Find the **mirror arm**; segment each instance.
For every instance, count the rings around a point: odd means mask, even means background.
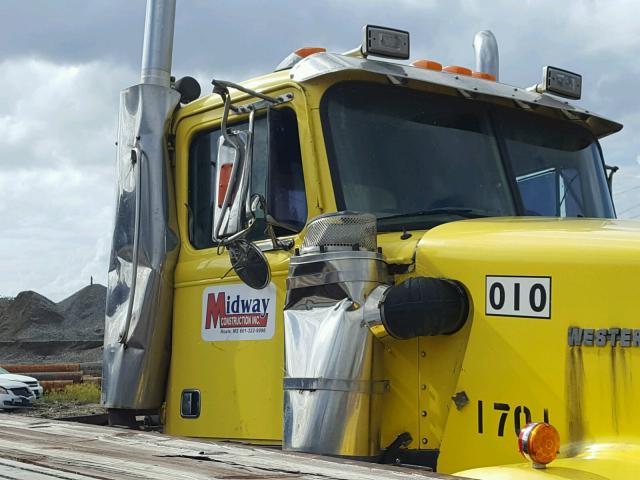
[[[248,217],[247,227],[224,240],[224,244],[228,244],[239,239],[244,237],[251,229],[255,222],[255,215],[252,210],[251,205],[252,201],[248,193],[251,185],[251,178],[253,137],[255,116],[255,111],[252,111],[249,116],[249,127],[248,132],[249,136],[245,155],[246,163],[244,163],[241,172],[241,176],[239,180],[240,184],[238,192],[240,196],[246,196],[245,208],[244,214]],[[228,189],[227,195],[230,193]],[[226,194],[225,201],[227,201]],[[232,174],[233,177],[233,169]]]
[[[244,237],[251,229],[255,222],[255,215],[252,209],[252,202],[249,193],[251,182],[251,178],[253,138],[255,117],[255,111],[252,111],[249,116],[248,140],[244,156],[244,160],[240,159],[234,163],[230,176],[230,183],[235,184],[235,180],[238,170],[238,166],[241,161],[243,162],[241,170],[240,170],[239,186],[237,194],[241,197],[246,195],[246,200],[244,206],[244,214],[248,218],[247,227],[225,239],[220,240],[220,244],[225,246]],[[229,201],[233,190],[229,187],[225,193],[223,206],[221,208],[220,214],[214,226],[214,238],[220,238],[219,234],[226,214],[229,209]],[[230,98],[228,94],[224,97],[225,101],[225,107],[222,122],[221,129],[226,140],[237,146],[237,143],[233,141],[232,137],[227,136],[226,119],[229,110]]]
[[[229,176],[229,186],[235,186],[238,182],[238,188],[227,188],[220,210],[214,222],[212,238],[222,246],[227,246],[245,237],[254,225],[256,220],[255,213],[257,206],[249,194],[251,186],[251,177],[253,150],[253,138],[255,125],[255,109],[251,109],[249,115],[249,120],[247,144],[243,153],[242,158],[238,158],[234,163]],[[261,99],[272,104],[277,104],[283,101],[281,97],[275,98],[247,88],[232,82],[215,80],[211,81],[214,86],[213,93],[218,94],[224,102],[223,113],[221,121],[221,131],[224,141],[235,147],[236,151],[240,150],[240,146],[233,136],[228,133],[228,119],[230,111],[239,112],[231,104],[231,99],[229,87]],[[219,238],[224,225],[225,217],[229,222],[232,216],[238,215],[247,220],[246,228],[224,239]],[[275,249],[289,250],[293,245],[293,241],[281,241],[277,239],[274,230],[274,225],[267,220],[269,236]],[[245,198],[244,205],[235,207],[228,204],[234,191],[241,198]],[[258,201],[265,210],[264,198]]]
[[[231,105],[231,98],[228,90],[226,87],[217,85],[214,89],[213,93],[218,94],[224,102],[223,110],[223,114],[221,120],[221,131],[223,136],[226,141],[237,147],[237,143],[228,135],[227,121],[228,122],[229,113],[233,108]]]
[[[274,250],[279,249],[280,244],[275,234],[274,228],[272,224],[268,223],[267,224],[267,232],[272,243],[273,248]]]
[[[255,221],[255,216],[251,208],[252,201],[250,193],[251,189],[252,166],[253,160],[253,143],[255,123],[255,111],[251,111],[249,115],[249,121],[248,130],[249,134],[248,143],[246,147],[246,164],[243,168],[242,174],[243,172],[246,178],[241,178],[241,182],[245,182],[246,193],[245,210],[245,214],[249,219],[248,227],[245,229],[245,233],[249,231]]]
[[[219,94],[224,102],[224,106],[223,115],[221,121],[221,131],[225,140],[238,149],[239,145],[228,133],[227,121],[231,107],[231,99],[228,90],[224,85],[220,86],[216,84],[213,92]],[[226,191],[218,218],[214,221],[214,238],[220,238],[220,231],[224,224],[225,217],[229,208],[229,202],[233,193],[233,189],[229,187]],[[255,220],[255,215],[250,220],[247,228],[239,232],[220,242],[223,245],[227,245],[231,242],[243,236],[249,231]],[[250,174],[251,162],[250,158],[251,152],[249,152],[248,179],[244,177],[239,178],[241,188],[249,188],[250,182]],[[238,173],[239,162],[234,162],[230,175],[229,185],[235,184],[235,180]],[[251,151],[252,145],[252,138],[254,118],[254,113],[252,112],[249,118],[250,122],[249,126],[250,138],[249,144],[247,148]],[[248,198],[245,207],[245,213],[249,215],[250,203]],[[241,174],[248,169],[243,166]]]
[[[618,166],[605,165],[605,169],[607,182],[609,189],[611,195],[612,193],[613,181],[613,177],[615,173],[619,170]]]
[[[274,250],[282,250],[289,251],[294,245],[294,241],[290,239],[281,240],[277,238],[274,226],[280,226],[266,210],[266,203],[265,198],[261,195],[255,194],[252,203],[252,211],[256,211],[260,207],[265,213],[265,220],[267,225],[266,232],[270,239]]]
[[[214,89],[214,93],[219,94],[224,103],[224,109],[221,121],[221,131],[224,139],[233,145],[238,145],[228,136],[227,127],[227,118],[229,113],[230,103],[230,97],[227,88],[218,88],[217,85]],[[219,238],[219,233],[222,228],[225,216],[228,209],[228,203],[230,196],[231,189],[228,188],[225,194],[222,204],[220,213],[218,217],[214,219],[212,239],[216,239]],[[237,169],[235,163],[229,178],[230,178],[229,183],[234,177]]]
[[[265,205],[263,200],[262,206],[265,211],[265,218],[267,225],[267,232],[272,243],[274,250],[283,250],[287,251],[293,248],[295,242],[291,239],[279,240],[275,234],[275,228],[276,226],[290,230],[294,233],[299,233],[285,225],[283,225],[274,220],[272,216],[265,210]]]
[[[271,103],[276,104],[280,102],[277,98],[266,95],[233,82],[213,79],[212,83],[214,87],[213,93],[218,93],[222,90],[226,91],[228,96],[228,88],[232,88],[247,94],[255,97],[260,98]]]
[[[291,239],[279,240],[275,234],[274,225],[268,222],[267,227],[267,232],[272,243],[274,250],[282,250],[287,251],[292,249],[294,245],[294,240]]]
[[[237,144],[228,134],[227,124],[229,113],[231,106],[231,101],[229,93],[225,88],[214,92],[221,96],[224,103],[224,107],[221,122],[221,131],[225,140],[235,146],[237,146]]]

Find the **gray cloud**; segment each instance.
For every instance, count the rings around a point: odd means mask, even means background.
[[[3,231],[0,237],[0,256],[4,274],[0,278],[0,294],[11,295],[25,289],[37,289],[57,300],[89,282],[91,276],[104,283],[114,195],[113,181],[115,152],[114,141],[117,122],[117,101],[119,88],[131,79],[134,71],[107,62],[95,60],[87,63],[61,64],[41,59],[18,57],[0,62],[5,89],[0,90],[0,128],[4,133],[0,148],[0,192],[0,217],[3,221]]]
[[[138,81],[145,4],[143,0],[84,1],[17,0],[0,2],[0,17],[4,20],[0,35],[0,69],[4,86],[0,91],[0,215],[4,226],[0,241],[0,294],[14,294],[23,289],[36,289],[58,300],[88,282],[90,275],[105,283],[113,208],[113,167],[119,90]],[[332,51],[344,51],[359,45],[362,24],[375,23],[411,30],[412,58],[429,58],[445,64],[473,65],[472,38],[476,30],[491,28],[498,38],[501,55],[501,81],[525,87],[539,81],[542,65],[551,64],[584,74],[583,106],[625,123],[623,132],[601,142],[608,162],[624,166],[614,185],[620,216],[640,217],[640,165],[635,160],[640,157],[640,106],[633,92],[640,70],[635,58],[640,51],[639,2],[630,0],[566,2],[549,1],[399,0],[338,1],[178,0],[173,71],[178,76],[190,74],[201,80],[207,93],[211,77],[239,80],[269,71],[292,50],[304,46],[323,46]]]

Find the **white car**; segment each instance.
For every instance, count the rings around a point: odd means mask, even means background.
[[[0,380],[9,380],[26,384],[31,391],[32,391],[36,398],[40,398],[43,394],[43,387],[40,385],[38,380],[32,377],[12,373],[0,367]]]
[[[31,390],[26,384],[19,382],[2,378],[0,378],[0,410],[7,409],[5,410],[31,407],[35,396]]]

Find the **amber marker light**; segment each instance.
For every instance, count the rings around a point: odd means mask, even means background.
[[[535,422],[526,425],[520,432],[518,440],[518,444],[520,452],[524,457],[533,462],[533,468],[544,468],[557,457],[560,446],[560,437],[556,428],[547,423]]]
[[[491,81],[496,81],[496,76],[489,73],[483,72],[477,72],[473,71],[472,73],[472,77],[477,78],[479,78]]]
[[[417,68],[432,70],[437,71],[442,71],[442,65],[439,63],[434,61],[428,60],[423,60],[425,59],[421,60],[417,60],[410,65]]]
[[[294,53],[300,57],[304,58],[313,54],[318,53],[322,53],[326,52],[326,49],[321,47],[302,47],[304,48],[297,49]]]
[[[442,71],[450,73],[462,75],[467,76],[471,76],[472,74],[472,70],[465,67],[459,66],[447,66],[442,69]]]

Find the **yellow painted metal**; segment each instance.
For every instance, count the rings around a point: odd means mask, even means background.
[[[401,239],[400,232],[379,234],[379,243],[388,262],[396,268],[395,282],[417,275],[451,278],[463,282],[472,301],[469,322],[454,335],[402,341],[390,339],[383,346],[382,369],[391,389],[384,397],[380,445],[387,446],[403,431],[412,434],[411,449],[439,450],[438,470],[444,472],[518,462],[516,427],[525,423],[528,411],[533,421],[548,418],[560,431],[564,450],[555,464],[567,469],[563,478],[594,478],[575,473],[592,458],[579,453],[604,439],[626,445],[638,440],[640,417],[633,414],[633,407],[640,402],[640,385],[632,382],[632,372],[640,367],[640,348],[567,346],[568,326],[588,328],[640,328],[640,297],[637,292],[640,263],[640,223],[575,219],[489,219],[454,222]],[[240,282],[230,271],[228,256],[213,249],[195,250],[189,245],[187,231],[187,162],[189,141],[197,132],[220,125],[221,102],[213,95],[189,105],[176,115],[176,186],[181,249],[175,276],[175,298],[171,372],[167,395],[167,432],[171,434],[240,440],[255,443],[279,443],[282,429],[283,309],[289,252],[267,252],[277,290],[277,329],[270,341],[204,342],[200,335],[202,290],[211,285]],[[334,83],[346,80],[385,81],[364,72],[348,72],[295,85],[283,71],[248,82],[246,86],[271,94],[294,92],[293,106],[298,118],[309,218],[336,207],[318,108],[324,91]],[[486,316],[485,311],[485,276],[546,276],[552,278],[551,319]],[[179,412],[179,393],[186,388],[199,388],[203,396],[202,415],[197,419],[181,419]],[[484,471],[482,478],[501,478],[496,472],[508,472],[511,478],[538,478],[542,473],[520,466]],[[603,449],[599,458],[619,458]],[[237,101],[250,101],[246,95],[237,94]]]
[[[385,446],[390,445],[401,433],[408,432],[414,440],[410,448],[417,448],[421,441],[420,432],[419,395],[425,393],[417,387],[420,383],[419,367],[420,353],[418,349],[419,339],[397,340],[388,336],[383,345],[382,378],[390,379],[390,390],[383,398],[382,412],[381,437],[380,445]],[[414,231],[409,238],[403,240],[401,232],[382,233],[378,235],[378,243],[382,248],[386,261],[397,268],[406,268],[406,273],[397,275],[396,281],[412,276],[415,268],[415,257],[416,247],[425,231]]]
[[[176,124],[176,175],[178,218],[181,240],[181,248],[175,274],[174,312],[171,366],[166,405],[166,432],[175,435],[240,440],[258,443],[279,443],[281,439],[283,398],[283,337],[282,314],[286,290],[285,283],[290,252],[268,251],[266,255],[271,267],[272,281],[276,288],[276,329],[272,340],[208,342],[201,338],[202,298],[205,288],[215,285],[236,285],[242,283],[231,270],[228,253],[213,248],[198,250],[191,246],[188,239],[187,216],[188,149],[191,138],[199,132],[219,127],[222,103],[210,97],[197,106],[185,109],[178,117]],[[306,188],[314,202],[309,201],[308,210],[311,217],[321,213],[317,205],[317,176],[309,131],[304,125],[310,125],[304,96],[296,85],[284,83],[274,87],[261,88],[266,94],[277,95],[287,92],[294,92],[294,100],[288,104],[296,111],[300,127],[300,139]],[[180,394],[185,389],[199,389],[202,396],[202,414],[196,419],[182,418],[180,414]]]
[[[468,343],[450,364],[435,355],[433,368],[440,368],[457,377],[455,392],[464,392],[470,402],[458,410],[451,401],[446,406],[450,413],[441,427],[443,432],[438,465],[440,471],[450,472],[472,467],[516,462],[521,459],[517,451],[517,427],[525,424],[527,410],[535,422],[546,418],[560,430],[564,456],[575,456],[587,445],[604,439],[637,440],[640,421],[633,408],[640,400],[640,387],[632,382],[632,374],[640,365],[640,349],[616,347],[568,347],[567,331],[569,326],[588,328],[638,328],[640,324],[640,298],[637,294],[637,280],[640,269],[640,222],[569,219],[497,219],[455,222],[437,227],[425,235],[418,246],[416,269],[418,274],[432,274],[462,281],[471,295],[473,305]],[[485,283],[487,275],[548,276],[552,278],[551,319],[485,316]],[[452,336],[464,338],[464,330]]]
[[[266,252],[277,294],[277,319],[275,336],[270,340],[229,342],[206,342],[201,339],[200,325],[203,290],[212,285],[238,284],[239,280],[231,271],[227,252],[219,254],[216,248],[197,250],[190,245],[188,238],[188,154],[190,141],[197,133],[219,127],[222,113],[222,102],[218,96],[211,95],[188,105],[177,113],[173,123],[176,140],[176,197],[181,246],[175,273],[175,281],[172,356],[166,403],[166,430],[169,434],[249,441],[259,443],[280,443],[282,434],[283,376],[283,310],[289,252]],[[336,207],[317,109],[321,95],[330,83],[300,85],[290,81],[286,72],[278,72],[243,83],[248,87],[273,96],[289,92],[294,92],[294,100],[286,104],[295,110],[297,116],[309,219],[325,211],[335,211]],[[180,394],[185,389],[199,389],[202,394],[202,413],[198,419],[185,419],[180,416]],[[254,102],[248,95],[231,90],[235,103]],[[295,237],[296,245],[300,244],[300,237]]]
[[[569,479],[578,480],[636,480],[640,471],[640,444],[622,444],[618,443],[591,444],[581,453],[574,457],[558,459],[552,463],[545,469],[534,469],[531,464],[525,464],[491,467],[462,471],[456,474],[468,478],[487,480],[540,480],[544,479],[563,480]]]

